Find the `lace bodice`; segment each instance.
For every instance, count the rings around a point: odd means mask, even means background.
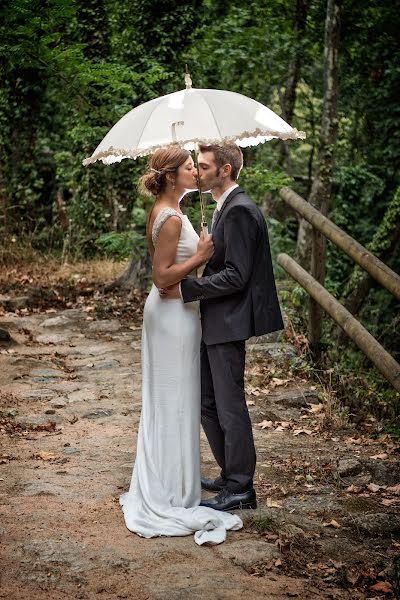
[[[152,241],[155,248],[161,227],[170,216],[177,216],[182,219],[183,215],[174,209],[167,207],[161,210],[156,217],[153,224],[152,233]]]
[[[161,228],[170,216],[178,216],[181,220],[182,226],[177,248],[176,257],[176,262],[179,263],[183,262],[195,254],[197,250],[197,246],[199,238],[187,216],[179,212],[172,208],[166,207],[159,212],[154,221],[152,231],[152,240],[154,247],[156,246]]]

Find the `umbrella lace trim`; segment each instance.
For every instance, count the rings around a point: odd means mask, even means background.
[[[135,149],[117,148],[111,147],[107,150],[99,152],[95,152],[92,156],[85,159],[82,163],[85,166],[94,163],[99,160],[106,164],[111,164],[127,158],[134,159],[152,154],[159,148],[166,148],[179,146],[182,147],[188,144],[200,143],[205,144],[221,144],[229,142],[235,142],[240,146],[253,146],[271,139],[276,138],[284,140],[306,139],[306,133],[293,128],[287,135],[280,132],[268,131],[257,128],[254,132],[244,132],[238,136],[238,135],[221,138],[213,138],[209,139],[201,138],[193,138],[186,140],[180,140],[176,142],[168,142],[164,145],[160,144],[141,149]]]

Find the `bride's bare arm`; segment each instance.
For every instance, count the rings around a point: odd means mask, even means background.
[[[159,233],[158,238],[153,257],[153,281],[157,288],[163,288],[171,286],[179,282],[195,269],[206,262],[213,255],[213,244],[210,236],[201,236],[198,246],[197,252],[191,257],[182,263],[176,263],[176,253],[182,225],[181,219],[176,216],[170,216],[163,225]]]

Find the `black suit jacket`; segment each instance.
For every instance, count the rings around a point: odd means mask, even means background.
[[[240,187],[236,187],[227,197],[218,215],[212,232],[215,250],[213,255],[207,264],[202,277],[184,279],[181,283],[182,296],[185,303],[200,300],[203,340],[207,345],[247,339],[252,336],[283,329],[283,323],[276,291],[266,224],[262,212]]]

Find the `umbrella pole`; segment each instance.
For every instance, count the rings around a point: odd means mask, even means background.
[[[208,233],[208,224],[205,218],[204,211],[204,204],[203,197],[200,184],[200,175],[199,171],[198,154],[196,146],[195,145],[194,152],[196,165],[197,169],[197,173],[199,186],[198,190],[199,192],[200,205],[201,213],[201,229],[203,233],[207,235]]]

